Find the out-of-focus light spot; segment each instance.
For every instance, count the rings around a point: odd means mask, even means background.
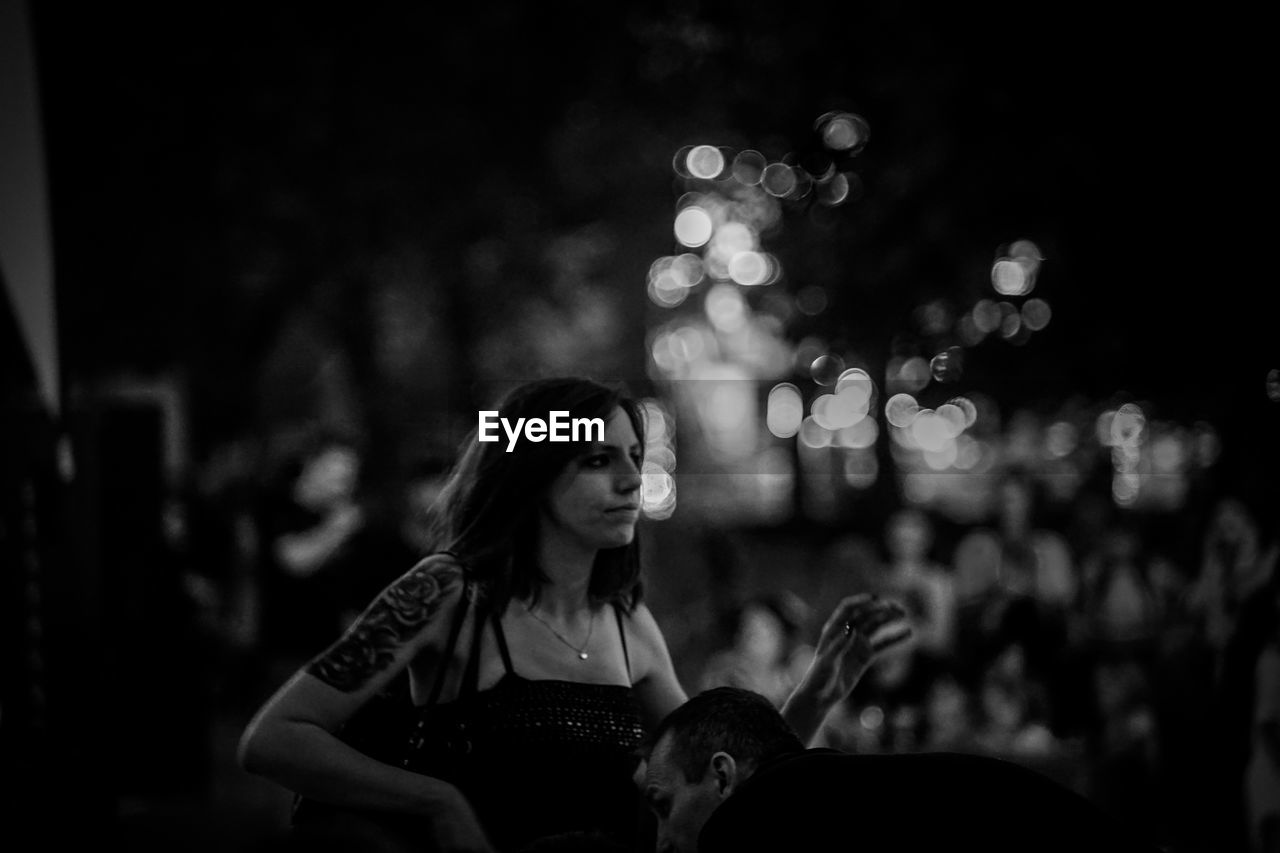
[[[984,335],[993,332],[999,328],[1003,315],[997,304],[990,299],[982,299],[973,307],[972,316],[975,327]]]
[[[1074,451],[1078,443],[1078,430],[1071,424],[1064,421],[1059,421],[1052,424],[1046,432],[1046,450],[1053,458],[1064,458]]]
[[[930,372],[933,378],[940,382],[954,382],[959,379],[963,371],[963,351],[958,347],[953,347],[935,355],[930,362]]]
[[[799,200],[805,198],[812,189],[814,181],[811,174],[801,166],[796,165],[792,165],[792,170],[796,180],[796,185],[786,197],[789,200]]]
[[[747,306],[740,292],[733,285],[723,284],[716,284],[707,293],[704,307],[707,315],[713,326],[725,332],[734,332],[743,328],[747,321]]]
[[[749,286],[759,285],[765,282],[769,276],[769,264],[766,258],[760,253],[753,251],[741,251],[734,254],[729,261],[728,270],[730,278],[740,285]]]
[[[843,360],[838,355],[826,354],[815,359],[811,364],[809,370],[811,376],[816,383],[823,386],[834,386],[845,367]]]
[[[864,417],[853,425],[840,429],[836,436],[835,443],[839,446],[851,449],[864,449],[872,447],[875,443],[879,434],[879,428],[874,418]]]
[[[801,340],[796,348],[794,365],[796,373],[803,374],[807,379],[813,361],[827,352],[827,344],[822,339],[815,336],[808,336]]]
[[[813,413],[816,420],[828,429],[837,430],[853,426],[867,417],[870,401],[869,388],[857,385],[849,384],[834,395],[823,395],[816,400],[813,406]]]
[[[758,151],[748,149],[737,154],[734,159],[732,169],[735,179],[746,186],[755,186],[760,183],[767,163],[766,158]]]
[[[816,449],[830,446],[833,437],[831,432],[819,424],[811,415],[803,419],[799,431],[799,439],[801,443],[810,448]]]
[[[796,306],[804,315],[815,316],[826,308],[828,303],[826,292],[822,287],[815,285],[810,285],[801,289],[796,297]]]
[[[1019,239],[1010,246],[1009,255],[1015,259],[1030,263],[1038,264],[1045,259],[1039,247],[1033,241],[1026,239]]]
[[[958,450],[955,441],[948,441],[937,450],[925,448],[923,452],[924,461],[929,468],[935,471],[944,471],[950,468],[956,463],[958,456]]]
[[[818,182],[817,197],[819,203],[831,207],[837,206],[845,202],[850,197],[850,182],[848,176],[843,173],[836,173],[830,179]]]
[[[865,119],[851,112],[833,111],[821,115],[815,123],[815,128],[819,133],[824,145],[831,150],[856,154],[864,147],[869,139],[869,125]]]
[[[938,492],[937,475],[920,472],[913,472],[906,475],[903,479],[903,494],[908,502],[917,505],[927,505],[936,498]]]
[[[779,162],[767,165],[763,172],[761,180],[761,185],[767,193],[778,198],[785,198],[796,190],[797,182],[797,176],[789,165]]]
[[[1095,424],[1095,432],[1097,441],[1104,446],[1110,446],[1112,443],[1112,424],[1117,413],[1116,410],[1105,410],[1097,418]]]
[[[771,390],[768,396],[766,415],[766,424],[771,433],[780,438],[790,438],[799,431],[804,415],[803,399],[798,388],[790,383],[780,383]]]
[[[962,434],[956,438],[957,455],[954,464],[957,469],[968,471],[976,467],[981,458],[981,447],[978,441],[967,435]]]
[[[1124,507],[1131,506],[1137,499],[1140,486],[1140,478],[1136,474],[1117,472],[1113,475],[1112,490],[1113,498],[1117,505]]]
[[[644,416],[646,439],[649,443],[665,441],[669,436],[669,428],[667,416],[660,404],[653,400],[644,400],[641,405]]]
[[[667,269],[649,279],[647,291],[650,298],[653,302],[661,307],[669,308],[677,306],[684,302],[688,295],[689,291],[685,284],[685,280],[671,269]]]
[[[996,291],[1002,295],[1013,296],[1023,295],[1028,291],[1026,270],[1023,265],[1014,260],[1007,258],[1001,258],[995,262],[992,268],[991,275],[993,285]]]
[[[702,330],[687,325],[675,330],[669,338],[669,345],[677,359],[684,362],[692,362],[700,359],[707,353],[707,345]]]
[[[962,396],[951,398],[945,405],[953,405],[960,409],[963,413],[963,428],[968,429],[974,426],[978,418],[978,411],[977,407],[969,398]]]
[[[1222,451],[1222,444],[1216,429],[1209,423],[1201,421],[1195,424],[1194,447],[1194,454],[1196,462],[1201,468],[1208,468],[1216,462]]]
[[[860,368],[848,368],[838,377],[836,385],[836,392],[839,393],[847,387],[852,386],[865,386],[868,399],[874,390],[874,386],[869,374],[864,370]]]
[[[843,470],[846,482],[853,488],[864,489],[873,486],[879,474],[879,465],[875,454],[866,452],[854,452],[849,454],[844,461]]]
[[[1176,473],[1182,469],[1185,461],[1185,454],[1183,445],[1180,439],[1175,435],[1165,434],[1153,441],[1151,450],[1152,466],[1157,474],[1167,475]]]
[[[707,276],[715,281],[724,282],[731,280],[729,275],[728,264],[728,258],[723,252],[715,251],[711,251],[704,259],[704,269]]]
[[[675,173],[682,178],[687,178],[691,177],[687,166],[688,157],[694,146],[690,145],[686,145],[679,148],[673,158],[672,166]]]
[[[931,451],[941,451],[943,447],[952,442],[948,424],[931,409],[922,409],[912,421],[909,428],[914,439],[922,450]]]
[[[677,240],[683,245],[691,248],[695,248],[705,245],[712,237],[714,226],[710,214],[700,206],[690,206],[680,211],[675,218],[674,231]]]
[[[1273,369],[1268,372],[1266,379],[1266,391],[1268,399],[1274,402],[1280,402],[1280,369]]]
[[[691,253],[684,253],[671,260],[671,269],[677,272],[682,278],[684,287],[692,287],[700,283],[704,276],[704,264],[700,257]]]
[[[738,222],[726,222],[715,230],[713,241],[714,250],[723,254],[726,259],[731,258],[736,254],[741,252],[754,251],[757,244],[756,234],[752,228],[744,223]]]
[[[986,333],[980,330],[969,312],[959,318],[957,322],[957,334],[962,344],[967,347],[975,346],[985,338]]]
[[[645,460],[652,463],[669,472],[674,471],[676,467],[676,458],[674,453],[669,447],[663,446],[659,446],[646,451]]]
[[[717,147],[709,145],[698,145],[690,150],[687,156],[687,170],[692,177],[701,179],[712,180],[718,177],[725,168],[725,159],[723,154]]]
[[[894,394],[886,403],[885,410],[887,420],[893,427],[904,428],[910,426],[920,410],[916,399],[908,393]]]
[[[669,518],[674,511],[676,500],[676,488],[674,479],[671,474],[656,464],[646,462],[642,468],[641,501],[642,510],[647,517],[659,520]]]
[[[1110,435],[1112,445],[1126,445],[1135,444],[1140,441],[1146,425],[1146,418],[1140,407],[1130,403],[1120,407],[1111,422]]]
[[[1022,307],[1021,313],[1022,321],[1029,330],[1036,331],[1041,331],[1050,323],[1052,312],[1048,302],[1039,298],[1033,298],[1026,301]]]
[[[949,435],[956,438],[966,427],[966,412],[956,404],[948,402],[937,408],[936,415],[947,425]]]
[[[1006,339],[1012,339],[1019,335],[1022,330],[1022,319],[1020,313],[1014,313],[1006,315],[1002,320],[1000,327],[1000,335]]]
[[[923,335],[934,336],[945,333],[950,327],[952,321],[951,312],[943,300],[936,299],[916,308],[912,316]]]
[[[931,379],[930,364],[918,355],[907,358],[897,357],[890,359],[886,369],[886,383],[888,387],[896,391],[914,393],[925,387]]]

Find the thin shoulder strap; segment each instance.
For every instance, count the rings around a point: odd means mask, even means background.
[[[447,643],[428,700],[428,707],[433,706],[437,703],[442,690],[445,678],[456,648],[458,639],[468,610],[474,598],[474,590],[471,581],[466,581],[460,599],[455,607],[453,621]]]
[[[494,632],[498,647],[504,666],[506,673],[514,675],[514,669],[503,629],[501,623],[501,614],[495,609],[492,614]]]
[[[471,647],[458,698],[468,698],[474,695],[478,689],[480,654],[484,628],[488,615],[483,607],[477,605],[474,621]]]
[[[627,673],[629,684],[631,681],[631,673],[625,628],[621,611],[618,607],[616,603],[612,605],[615,615],[622,647]]]

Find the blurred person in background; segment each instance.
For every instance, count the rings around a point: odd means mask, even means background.
[[[1256,853],[1280,853],[1280,585],[1272,584],[1270,588],[1271,620],[1270,636],[1258,657],[1253,680],[1254,696],[1251,718],[1251,742],[1244,780],[1244,792],[1247,829],[1251,846]]]
[[[813,653],[812,648],[800,642],[800,631],[807,619],[807,607],[794,594],[783,592],[753,597],[740,606],[733,615],[732,646],[713,655],[704,670],[698,687],[703,690],[719,686],[733,686],[745,688],[764,695],[780,707],[791,694],[808,667]]]
[[[291,671],[316,651],[332,642],[342,632],[344,611],[343,591],[352,573],[365,570],[358,548],[367,512],[357,496],[362,458],[354,440],[340,434],[323,432],[310,438],[307,446],[285,465],[281,477],[265,491],[257,519],[259,543],[258,588],[261,601],[261,647],[276,664],[275,669]],[[279,670],[268,677],[278,681]]]
[[[933,523],[927,514],[917,509],[905,508],[891,515],[886,526],[886,544],[889,560],[881,583],[885,594],[903,602],[911,618],[914,634],[921,650],[936,657],[948,656],[954,653],[954,631],[956,604],[953,580],[949,571],[929,556],[934,543]]]
[[[1254,514],[1242,499],[1227,495],[1217,502],[1202,542],[1199,572],[1190,595],[1190,606],[1203,622],[1205,637],[1222,664],[1222,656],[1235,631],[1243,602],[1263,587],[1274,574],[1280,544],[1273,542],[1265,546]]]
[[[389,834],[401,833],[412,849],[514,850],[539,838],[570,832],[599,832],[633,846],[643,835],[638,801],[630,784],[635,750],[647,730],[686,700],[657,622],[643,603],[637,526],[645,427],[636,401],[619,391],[584,379],[548,379],[517,387],[495,407],[510,423],[559,411],[605,422],[603,438],[563,442],[480,442],[473,430],[438,504],[432,553],[386,589],[334,644],[296,673],[266,704],[245,730],[240,749],[241,764],[318,803],[329,804],[328,818],[380,822]],[[908,636],[901,606],[859,595],[840,603],[822,629],[810,667],[781,712],[805,739],[870,666],[876,652]],[[399,753],[366,754],[344,741],[345,726],[396,682],[407,684],[409,726],[398,734],[388,716],[383,735],[404,735]]]

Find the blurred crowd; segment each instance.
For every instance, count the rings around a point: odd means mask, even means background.
[[[925,508],[906,505],[889,511],[877,541],[850,548],[849,537],[835,536],[824,564],[842,573],[842,594],[865,591],[904,602],[913,621],[913,638],[871,671],[820,733],[821,744],[857,753],[945,750],[997,755],[1038,769],[1141,827],[1173,849],[1261,849],[1280,812],[1280,543],[1244,499],[1222,494],[1194,534],[1195,550],[1170,548],[1137,517],[1106,507],[1075,528],[1045,522],[1033,473],[1009,469],[998,480],[994,516],[985,523],[965,526],[945,541],[937,534],[947,521]],[[203,687],[213,704],[239,715],[256,706],[300,664],[329,644],[375,595],[427,551],[426,511],[443,485],[449,459],[422,458],[377,495],[362,487],[360,444],[347,436],[328,433],[309,436],[272,465],[254,444],[229,445],[210,457],[169,520],[170,539],[182,558],[183,593],[193,608],[208,657]],[[827,601],[806,600],[779,571],[774,586],[731,600],[705,601],[705,611],[726,615],[718,630],[709,631],[692,692],[720,685],[746,686],[781,704],[805,670]]]

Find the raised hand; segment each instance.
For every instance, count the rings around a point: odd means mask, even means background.
[[[868,594],[858,594],[844,599],[837,605],[821,631],[812,663],[803,681],[819,704],[829,707],[845,697],[882,652],[907,640],[913,631],[906,621],[906,612],[900,603]]]

